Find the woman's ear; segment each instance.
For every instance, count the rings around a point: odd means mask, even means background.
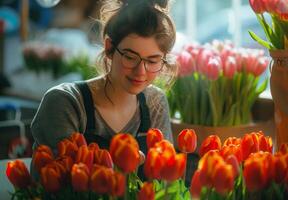
[[[112,42],[112,40],[111,39],[107,37],[105,40],[104,45],[105,51],[105,55],[110,59],[112,59],[112,56],[111,51],[113,47]]]

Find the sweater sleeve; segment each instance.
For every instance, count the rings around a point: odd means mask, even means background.
[[[165,139],[166,139],[173,143],[173,139],[171,125],[170,121],[169,110],[168,101],[164,93],[158,88],[154,87],[153,86],[149,92],[147,92],[148,97],[147,104],[149,106],[151,122],[151,127],[160,129],[164,135]]]
[[[32,134],[34,138],[36,145],[43,144],[50,146],[55,152],[58,142],[72,134],[74,132],[81,132],[86,129],[80,124],[85,124],[83,121],[83,112],[79,99],[78,99],[68,91],[63,90],[61,89],[55,88],[48,91],[44,96],[41,102],[37,112],[32,122],[31,126]]]

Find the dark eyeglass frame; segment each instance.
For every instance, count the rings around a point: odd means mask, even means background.
[[[133,68],[129,68],[129,69],[133,69],[137,67],[142,61],[143,59],[144,63],[144,66],[146,71],[150,73],[156,73],[162,70],[163,66],[168,62],[163,58],[161,58],[162,63],[160,69],[156,71],[151,71],[147,69],[146,63],[148,60],[148,62],[151,60],[143,58],[139,55],[135,53],[135,55],[139,57],[140,59],[139,63],[136,64]],[[115,46],[116,51],[121,55],[121,58],[125,53],[121,51],[118,47]]]

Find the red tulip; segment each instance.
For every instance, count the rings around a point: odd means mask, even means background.
[[[58,152],[59,156],[63,156],[65,155],[69,156],[74,160],[76,156],[78,150],[78,146],[74,143],[68,139],[65,139],[61,141],[57,144]]]
[[[242,152],[243,160],[247,159],[250,154],[253,153],[258,152],[259,150],[259,144],[258,135],[254,133],[250,133],[252,134],[245,134],[243,138],[242,139],[241,144],[241,148]]]
[[[288,167],[284,156],[281,154],[275,154],[273,157],[272,161],[273,169],[272,179],[277,183],[279,184],[283,182],[284,182],[286,174],[287,174]]]
[[[79,147],[83,145],[87,146],[87,143],[85,138],[83,134],[76,132],[72,134],[69,139]]]
[[[209,59],[207,64],[206,67],[207,68],[206,71],[205,75],[206,75],[209,80],[217,80],[220,74],[220,72],[222,69],[222,64],[221,59],[215,56],[215,57]]]
[[[94,157],[94,163],[97,164],[102,165],[109,168],[113,168],[113,163],[110,153],[105,149],[99,149],[99,150],[95,152]]]
[[[88,145],[88,149],[94,151],[98,151],[100,149],[98,144],[93,142]]]
[[[265,8],[265,4],[264,6],[263,0],[249,0],[250,5],[255,13],[260,14],[261,14],[266,11]]]
[[[91,173],[90,182],[90,186],[91,190],[99,194],[104,194],[108,193],[111,189],[110,190],[112,178],[111,180],[111,178],[113,174],[113,170],[111,168],[107,168],[96,164],[94,164]]]
[[[88,191],[89,189],[89,171],[88,166],[82,163],[78,163],[80,164],[74,164],[72,168],[71,175],[71,179],[72,185],[76,192],[77,191]]]
[[[153,183],[150,183],[146,182],[142,185],[141,189],[138,194],[137,199],[138,200],[154,200],[155,198],[155,193],[153,187]]]
[[[54,159],[54,157],[52,151],[49,146],[43,145],[39,145],[36,149],[33,154],[33,158],[32,162],[38,172],[40,172],[42,167],[43,167],[49,163],[51,163]]]
[[[6,175],[11,183],[17,188],[24,189],[28,187],[31,183],[31,177],[27,168],[23,161],[19,160],[14,160],[16,161],[9,161],[7,165],[6,171]]]
[[[55,160],[56,162],[61,164],[61,165],[65,167],[66,171],[70,173],[71,170],[74,163],[73,162],[72,158],[68,156],[63,156],[59,157]]]
[[[89,150],[87,146],[85,145],[83,145],[79,147],[76,157],[75,162],[78,163],[82,162],[83,163],[87,165],[89,169],[91,169],[93,164],[94,156],[93,151]]]
[[[182,154],[171,155],[165,162],[160,172],[161,179],[163,179],[169,182],[175,181],[184,175],[184,173],[186,165],[186,154],[180,153]]]
[[[216,165],[215,164],[214,174],[213,172],[212,179],[213,185],[216,191],[221,194],[224,195],[226,194],[233,189],[234,183],[234,175],[233,171],[232,166],[224,163],[220,163]]]
[[[154,146],[154,144],[164,139],[164,137],[162,133],[159,129],[154,128],[150,128],[147,133],[146,143],[147,145],[147,149],[149,149]]]
[[[233,155],[228,155],[230,156],[226,157],[225,162],[230,165],[231,165],[233,170],[233,175],[235,179],[239,174],[240,172],[240,168],[239,163],[235,155],[231,154]]]
[[[205,155],[204,154],[211,150],[220,150],[221,148],[221,142],[220,138],[216,135],[211,135],[206,138],[205,138],[200,147],[199,154],[201,157]]]
[[[116,165],[125,173],[130,173],[136,170],[140,162],[140,160],[139,147],[137,142],[133,136],[129,134],[122,134],[120,133],[113,137],[110,146],[110,154],[115,165]]]
[[[224,141],[223,146],[224,146],[232,144],[235,145],[240,145],[241,143],[241,138],[233,137],[229,137]]]
[[[64,178],[65,175],[63,174],[66,172],[65,168],[58,163],[54,162],[47,164],[46,166],[41,169],[40,178],[41,178],[41,182],[44,188],[47,192],[56,192],[60,190],[64,182],[63,178]]]
[[[154,148],[150,148],[150,149],[148,152],[146,160],[144,164],[144,172],[146,177],[152,179],[159,179],[161,178],[160,173],[161,170],[163,165],[164,165],[165,161],[161,155],[161,153]]]
[[[268,173],[265,169],[265,165],[264,164],[265,160],[262,158],[248,158],[244,163],[244,169],[243,173],[245,184],[246,186],[249,191],[256,191],[261,189],[265,187],[267,184],[269,177]]]
[[[197,136],[194,130],[192,129],[185,129],[181,131],[178,136],[178,147],[180,151],[186,153],[190,153],[194,152],[197,146]]]
[[[197,199],[200,198],[201,194],[201,190],[204,185],[201,183],[200,176],[200,170],[196,170],[194,173],[194,174],[191,181],[190,192],[192,197]]]
[[[110,189],[109,193],[113,196],[117,196],[119,197],[124,195],[126,187],[126,179],[124,175],[120,173],[116,172],[114,172],[111,178],[110,185]]]
[[[229,156],[234,154],[237,159],[238,163],[241,163],[243,159],[242,156],[242,152],[241,147],[240,145],[236,145],[230,144],[231,145],[226,145],[222,147],[220,151],[219,151],[221,156],[225,159],[224,160]]]
[[[163,140],[159,142],[157,142],[154,146],[154,147],[157,151],[161,153],[165,152],[169,152],[169,154],[176,154],[175,148],[174,147],[172,143],[167,140]]]

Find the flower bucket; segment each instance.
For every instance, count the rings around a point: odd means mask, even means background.
[[[283,142],[288,142],[288,50],[274,50],[269,52],[272,59],[271,66],[272,66],[270,82],[271,93],[275,106],[275,114],[276,136],[276,144],[278,148]]]
[[[177,136],[181,130],[187,128],[194,129],[197,135],[197,144],[200,144],[201,144],[204,139],[210,135],[217,134],[223,143],[226,138],[231,137],[243,137],[246,133],[262,131],[266,135],[271,137],[274,142],[275,140],[275,125],[273,117],[274,110],[273,107],[273,101],[270,99],[259,98],[254,105],[252,110],[253,120],[255,122],[249,124],[234,126],[223,126],[219,127],[205,126],[198,125],[188,124],[183,123],[178,120],[173,119],[171,123],[172,124],[172,128],[174,139],[175,146],[177,149]],[[200,145],[199,145],[195,152],[198,152]]]

